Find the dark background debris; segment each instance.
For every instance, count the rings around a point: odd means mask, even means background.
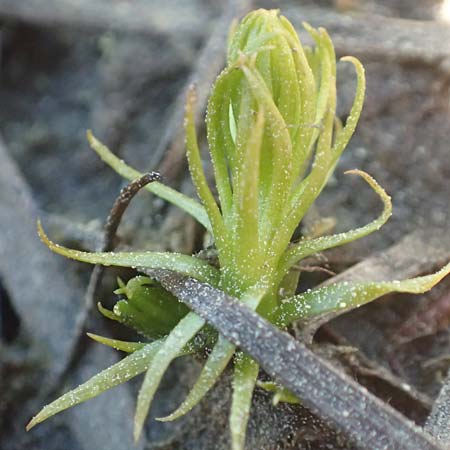
[[[63,371],[75,343],[91,268],[52,255],[40,243],[35,232],[36,217],[41,216],[56,241],[91,250],[101,235],[101,226],[123,182],[88,149],[84,133],[89,127],[119,155],[141,170],[161,170],[169,183],[192,195],[180,151],[179,106],[187,82],[196,80],[207,95],[207,86],[223,64],[224,52],[219,42],[225,34],[231,17],[250,8],[250,2],[207,0],[130,1],[82,0],[0,0],[0,246],[0,449],[72,450],[132,448],[131,430],[136,384],[130,383],[56,417],[26,434],[23,425],[42,404],[120,358],[120,354],[83,340],[84,351],[68,375]],[[254,1],[253,6],[279,7],[298,28],[303,20],[326,27],[336,44],[338,55],[355,54],[365,63],[368,85],[366,105],[358,130],[313,214],[336,217],[338,232],[370,221],[380,208],[377,198],[356,179],[342,176],[346,169],[357,167],[372,173],[394,198],[394,217],[379,233],[326,254],[328,268],[343,276],[385,277],[408,276],[436,269],[449,255],[450,194],[449,107],[450,67],[450,25],[439,13],[442,1],[372,0]],[[393,405],[422,425],[444,380],[450,363],[450,333],[445,320],[424,324],[423,308],[433,308],[450,290],[448,281],[424,296],[393,295],[331,321],[316,334],[316,351],[385,400],[394,395]],[[272,407],[270,396],[258,390],[248,436],[248,449],[345,449],[353,445],[300,405]],[[201,247],[203,232],[185,215],[142,192],[133,202],[119,231],[123,244],[139,248],[193,252]],[[141,449],[228,449],[227,421],[229,385],[225,376],[205,401],[184,419],[169,425],[150,420]],[[171,411],[198,374],[198,362],[185,359],[176,363],[165,379],[151,416]],[[344,119],[351,102],[355,78],[350,66],[340,65],[338,73],[339,110]],[[125,330],[109,326],[93,311],[90,329],[123,338]],[[108,303],[117,271],[108,270],[98,297]],[[315,271],[303,277],[301,288],[317,284],[328,277]],[[344,353],[343,346],[354,347],[351,353]],[[443,417],[435,406],[434,417]]]

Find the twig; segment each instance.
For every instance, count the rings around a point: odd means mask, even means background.
[[[149,275],[155,278],[167,289],[213,326],[227,339],[253,357],[272,378],[290,390],[301,399],[302,403],[321,418],[332,422],[362,449],[379,450],[442,450],[436,442],[421,429],[356,383],[288,334],[280,331],[235,299],[216,289],[211,286],[169,271],[146,271]]]
[[[119,195],[115,201],[105,223],[104,228],[103,241],[97,251],[106,252],[112,251],[115,247],[115,240],[118,227],[125,211],[136,194],[146,185],[150,183],[161,179],[160,174],[155,172],[145,174],[140,178],[133,181],[120,190]],[[96,290],[97,291],[104,269],[102,265],[96,265],[93,269],[85,296],[86,306],[84,314],[86,314],[91,310]]]
[[[123,188],[115,201],[104,225],[104,233],[101,244],[99,246],[98,251],[106,252],[111,251],[115,248],[115,241],[117,229],[121,221],[123,215],[129,204],[136,194],[148,183],[160,180],[160,176],[158,172],[145,173],[141,178],[133,181]],[[73,364],[80,351],[82,344],[82,339],[86,326],[87,317],[92,308],[94,298],[104,271],[104,267],[100,265],[96,265],[92,271],[87,289],[85,295],[85,303],[84,307],[80,312],[77,318],[77,325],[76,329],[78,333],[77,341],[70,353],[63,375],[64,377]]]
[[[425,424],[424,429],[441,442],[444,448],[450,448],[450,374],[448,374],[437,398],[434,404],[431,412]]]

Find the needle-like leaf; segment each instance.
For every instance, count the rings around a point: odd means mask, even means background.
[[[271,136],[271,140],[277,139],[271,143],[272,153],[272,165],[271,172],[270,189],[265,200],[265,205],[260,221],[262,225],[262,230],[261,241],[268,240],[274,229],[276,223],[281,220],[280,213],[289,194],[292,182],[292,145],[286,123],[275,103],[260,73],[250,65],[243,64],[242,69],[248,81],[252,93],[258,104],[259,108],[263,109],[267,118],[266,123],[268,130],[266,137]],[[264,170],[261,175],[264,176]]]
[[[253,393],[259,370],[259,366],[252,358],[245,354],[239,353],[235,359],[235,368],[233,382],[233,392],[231,409],[229,418],[232,446],[232,450],[244,450],[245,444],[246,430],[252,402]]]
[[[142,429],[155,393],[165,372],[169,365],[178,355],[182,350],[204,325],[205,321],[194,313],[190,313],[183,318],[167,337],[152,361],[148,369],[143,383],[138,396],[134,425],[134,438],[136,442],[139,439]]]
[[[364,226],[350,231],[329,236],[325,236],[309,240],[305,239],[296,244],[287,251],[283,259],[282,265],[284,268],[283,272],[285,272],[296,263],[306,257],[319,252],[348,243],[366,236],[373,232],[378,230],[388,220],[392,213],[392,205],[390,197],[378,183],[367,173],[359,170],[350,170],[345,174],[355,174],[361,176],[379,196],[383,203],[383,211],[375,220]]]
[[[144,188],[161,198],[185,211],[205,227],[208,231],[212,232],[211,225],[204,209],[197,201],[159,182],[153,182]],[[89,129],[87,132],[87,138],[91,147],[105,163],[109,165],[113,170],[124,178],[131,181],[135,179],[140,178],[143,174],[129,166],[122,160],[113,154],[106,146],[96,139]]]
[[[176,411],[164,418],[157,419],[163,421],[171,421],[177,419],[191,410],[195,405],[199,403],[209,390],[210,390],[221,374],[234,354],[236,347],[220,336],[204,367],[198,379],[185,400]],[[242,296],[241,301],[254,311],[257,308],[267,291],[267,287],[256,285],[251,288]]]
[[[196,95],[194,85],[188,89],[185,116],[186,144],[188,162],[192,180],[196,189],[198,195],[201,200],[210,220],[213,234],[219,253],[219,258],[226,258],[226,252],[224,247],[224,243],[226,239],[226,232],[222,215],[208,185],[202,164],[197,138],[194,116],[194,111],[196,100]]]
[[[341,132],[337,135],[335,145],[334,143],[333,151],[335,159],[339,158],[343,151],[346,147],[355,130],[360,117],[364,102],[366,81],[365,80],[365,73],[364,68],[360,61],[356,58],[351,56],[341,57],[341,61],[352,63],[355,67],[357,75],[357,83],[356,92],[353,104],[345,125]]]
[[[87,333],[87,336],[95,341],[107,346],[108,346],[117,350],[123,351],[127,353],[132,353],[145,347],[146,343],[136,342],[131,342],[114,339],[112,339],[92,333]]]
[[[230,125],[231,121],[230,116],[230,96],[232,87],[239,81],[236,79],[243,76],[236,71],[225,69],[219,76],[216,81],[208,103],[206,120],[207,128],[207,135],[209,147],[215,175],[215,179],[222,212],[224,218],[228,218],[231,211],[232,195],[229,173],[228,157],[235,153],[235,145]]]
[[[264,113],[261,109],[257,115],[253,124],[242,160],[241,168],[238,172],[234,185],[234,191],[233,196],[235,211],[235,240],[234,244],[235,264],[243,276],[253,268],[259,269],[259,267],[262,263],[262,255],[259,244],[259,176],[262,139],[264,131]]]
[[[52,251],[65,257],[92,264],[99,264],[107,266],[117,266],[137,268],[137,267],[158,268],[163,268],[176,271],[183,274],[188,275],[203,281],[209,282],[214,284],[218,282],[219,271],[204,261],[198,258],[182,254],[158,252],[86,252],[66,248],[51,241],[45,233],[39,220],[37,224],[39,237]]]
[[[163,418],[158,418],[157,420],[165,422],[176,420],[188,412],[201,401],[201,400],[212,387],[228,364],[232,357],[235,351],[235,346],[219,335],[219,339],[218,341],[208,358],[197,381],[182,404],[172,413],[168,416]]]
[[[53,402],[43,408],[29,423],[26,428],[28,430],[52,416],[64,410],[95,397],[108,390],[116,386],[125,382],[148,369],[151,362],[155,355],[161,348],[163,341],[160,340],[146,345],[141,349],[136,351],[117,363],[94,376],[89,380],[76,388],[68,392]]]
[[[294,321],[301,319],[303,320],[332,311],[339,310],[349,310],[360,306],[382,296],[393,292],[418,294],[423,293],[429,290],[450,273],[450,263],[437,272],[433,274],[400,281],[354,283],[350,282],[342,282],[303,293],[284,300],[280,306],[277,315],[276,323],[280,327],[284,327]]]

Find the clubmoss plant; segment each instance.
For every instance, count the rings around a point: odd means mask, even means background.
[[[364,68],[355,57],[341,58],[356,69],[357,83],[353,106],[343,126],[336,114],[336,59],[332,41],[325,30],[303,25],[315,43],[315,48],[304,47],[290,22],[276,11],[258,10],[247,15],[233,32],[229,43],[227,65],[214,84],[207,108],[207,135],[218,200],[213,195],[203,170],[194,121],[195,91],[192,87],[187,94],[185,121],[187,156],[191,175],[200,203],[158,182],[145,186],[149,191],[186,211],[201,223],[213,237],[218,257],[218,268],[199,257],[172,253],[141,252],[121,253],[89,253],[64,248],[50,241],[39,224],[40,237],[51,250],[67,257],[94,264],[169,269],[211,284],[237,298],[283,330],[298,319],[308,319],[325,312],[361,305],[390,292],[425,292],[450,272],[450,263],[435,274],[402,281],[365,283],[339,283],[295,295],[299,272],[295,268],[301,260],[311,255],[361,238],[379,229],[391,215],[391,199],[372,177],[358,169],[348,172],[359,176],[377,193],[384,205],[380,216],[367,225],[345,233],[291,242],[294,232],[313,203],[322,191],[355,130],[363,105],[365,86]],[[234,370],[230,425],[232,449],[244,449],[246,428],[259,369],[257,363],[207,326],[205,322],[148,278],[139,276],[125,284],[121,283],[118,293],[124,296],[111,311],[100,308],[104,314],[134,328],[151,341],[145,344],[119,341],[91,335],[97,341],[129,353],[127,357],[45,407],[29,424],[29,428],[59,412],[93,397],[141,373],[146,372],[137,402],[134,437],[138,439],[156,390],[169,364],[179,356],[212,348],[197,382],[177,410],[160,421],[175,420],[190,411],[205,395],[232,360]],[[132,180],[142,175],[115,156],[88,131],[89,142],[100,157],[123,177]],[[277,400],[293,401],[292,396],[269,383],[262,383],[263,388],[277,391]]]

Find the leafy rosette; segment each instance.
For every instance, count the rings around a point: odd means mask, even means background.
[[[204,172],[194,123],[195,89],[188,90],[185,120],[187,156],[191,175],[200,203],[158,182],[147,185],[146,189],[182,209],[199,221],[213,237],[218,256],[219,269],[197,256],[158,252],[89,253],[64,248],[50,241],[39,225],[41,239],[56,253],[84,262],[137,268],[168,269],[210,284],[237,298],[283,330],[298,319],[307,320],[331,311],[359,306],[391,292],[421,293],[430,289],[450,271],[450,263],[435,274],[402,281],[355,283],[342,282],[295,295],[299,274],[298,263],[308,256],[361,238],[379,229],[391,215],[391,199],[370,175],[358,170],[349,171],[362,178],[378,195],[383,205],[382,213],[369,224],[345,233],[291,241],[298,226],[327,183],[356,128],[364,102],[365,78],[362,64],[354,56],[341,59],[354,65],[357,81],[353,105],[343,126],[336,114],[336,58],[332,41],[325,30],[303,25],[315,43],[315,48],[304,47],[292,25],[276,11],[258,10],[246,16],[230,36],[227,65],[214,84],[207,108],[207,137],[218,199],[213,195]],[[169,364],[177,357],[202,350],[205,345],[212,347],[201,374],[189,394],[176,411],[160,421],[175,420],[190,411],[208,392],[232,360],[234,375],[230,422],[232,449],[243,450],[245,443],[245,433],[259,370],[257,363],[207,326],[203,320],[150,280],[140,277],[120,287],[119,293],[126,296],[110,312],[101,309],[107,316],[134,328],[144,336],[154,340],[145,344],[124,342],[92,335],[95,340],[131,354],[124,359],[48,405],[30,423],[28,428],[67,408],[84,401],[143,372],[145,376],[138,398],[135,420],[135,439],[139,437],[156,390]],[[125,178],[132,180],[142,175],[114,155],[89,132],[87,136],[92,147],[104,161]],[[293,401],[292,396],[281,387],[265,382],[262,386],[276,392],[277,401]]]

